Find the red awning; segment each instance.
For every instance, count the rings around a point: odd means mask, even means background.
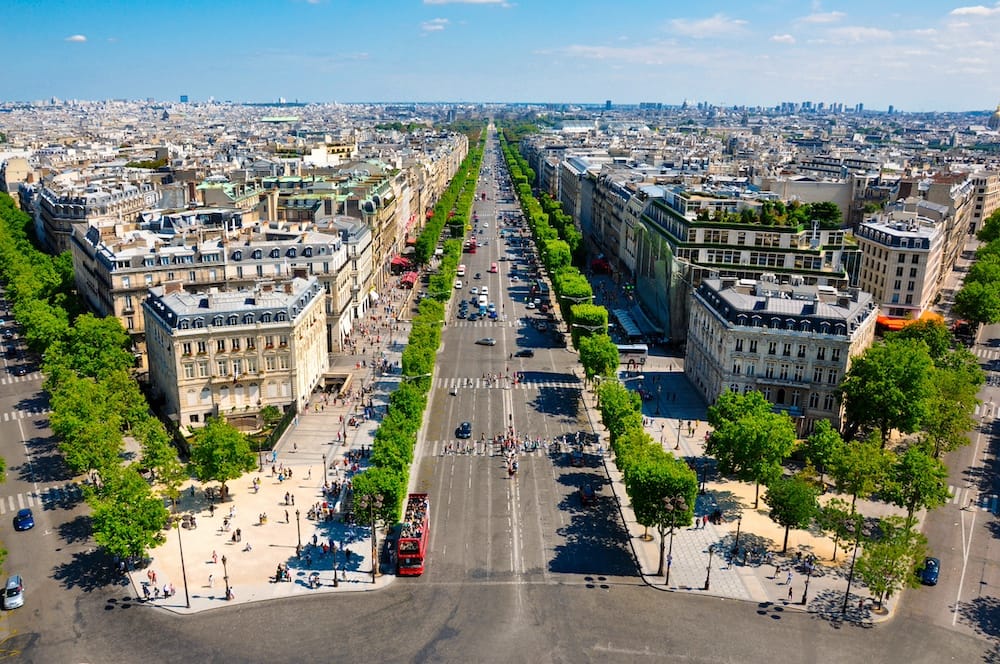
[[[405,244],[408,246],[415,246],[417,242],[417,238],[415,237],[409,237],[405,240]]]
[[[401,277],[401,282],[408,284],[412,284],[416,282],[419,277],[419,273],[415,272],[408,272]]]
[[[396,266],[409,267],[413,262],[408,258],[401,256],[397,256],[391,259],[391,265]]]

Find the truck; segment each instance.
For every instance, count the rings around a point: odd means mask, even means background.
[[[412,493],[408,495],[399,537],[397,543],[397,576],[417,576],[423,574],[429,540],[430,512],[428,493]]]

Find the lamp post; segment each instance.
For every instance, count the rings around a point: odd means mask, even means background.
[[[300,510],[296,509],[295,513],[296,517],[297,527],[297,554],[300,555],[302,546],[301,541],[301,533],[300,514]]]
[[[224,569],[225,595],[226,600],[232,599],[231,589],[229,583],[228,571],[227,562],[227,558],[224,554],[221,559]]]
[[[807,573],[805,582],[804,591],[801,599],[800,604],[804,606],[807,604],[807,600],[809,585],[811,579],[813,568],[813,564],[807,561],[806,565]]]
[[[665,585],[669,585],[670,570],[672,565],[672,547],[676,517],[679,512],[686,512],[688,508],[685,497],[679,494],[671,497],[663,497],[663,502],[664,508],[670,517],[670,534],[669,549],[667,555],[666,562]],[[660,549],[661,553],[660,572],[662,574],[663,560],[663,539],[661,535],[661,542]]]
[[[381,509],[383,505],[383,497],[380,495],[364,494],[359,501],[359,508],[368,510],[371,524],[372,548],[372,584],[376,583],[376,577],[380,575],[377,544],[376,515],[376,511]]]
[[[677,424],[677,434],[675,447],[674,449],[676,450],[680,448],[681,436],[681,430],[683,422],[681,419],[678,419]]]
[[[191,605],[190,600],[186,575],[186,570],[183,549],[181,538],[181,524],[177,522],[178,539],[182,572],[182,576],[185,594],[186,608],[190,609]]]
[[[709,590],[710,586],[710,577],[712,566],[712,558],[714,551],[714,545],[710,544],[708,548],[708,552],[709,554],[706,578],[704,586],[704,590]]]
[[[742,513],[738,517],[737,528],[734,545],[732,551],[732,556],[734,564],[739,548],[740,531],[741,527]]]

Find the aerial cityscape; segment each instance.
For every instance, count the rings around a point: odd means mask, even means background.
[[[1,49],[12,64],[0,97],[0,558],[0,652],[30,662],[238,661],[539,662],[1000,662],[998,402],[1000,394],[1000,89],[995,85],[1000,5],[926,2],[607,3],[488,0],[297,0],[137,5],[13,0]]]

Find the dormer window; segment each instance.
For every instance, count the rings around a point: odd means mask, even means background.
[[[260,249],[255,249],[252,253],[252,258],[255,259],[261,259],[263,255],[262,250]]]
[[[242,251],[240,250],[236,250],[235,252],[234,250],[232,257],[234,261],[241,261],[242,259]]]

